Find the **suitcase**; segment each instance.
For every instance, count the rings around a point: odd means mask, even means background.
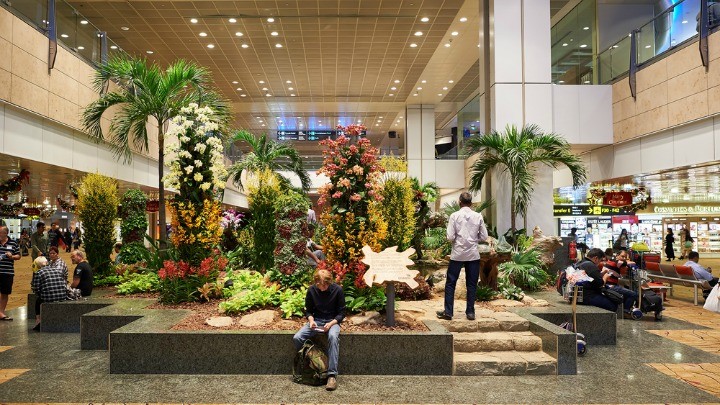
[[[661,296],[652,291],[648,290],[642,292],[641,306],[641,310],[643,313],[654,312],[656,321],[662,319],[663,301]]]

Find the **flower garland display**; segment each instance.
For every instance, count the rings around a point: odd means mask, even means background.
[[[301,287],[311,280],[311,271],[305,255],[307,242],[310,235],[309,226],[307,220],[307,214],[310,204],[306,197],[298,193],[291,191],[279,197],[275,203],[275,223],[276,227],[275,238],[275,271],[271,272],[271,281],[277,281],[284,287]]]
[[[15,176],[0,184],[0,199],[6,200],[8,196],[16,193],[21,191],[23,186],[27,184],[29,181],[30,172],[24,169],[19,173],[19,174]]]
[[[69,202],[64,200],[59,197],[56,198],[57,205],[62,211],[71,212],[71,213],[75,212],[76,207],[74,204],[70,204]]]
[[[227,176],[223,160],[223,145],[218,133],[219,123],[212,121],[213,113],[212,109],[192,103],[187,107],[182,108],[180,114],[171,121],[173,125],[165,136],[178,138],[178,143],[167,147],[165,152],[169,162],[170,170],[163,178],[164,184],[179,191],[178,195],[167,203],[172,215],[172,229],[171,240],[178,251],[179,258],[193,266],[199,265],[201,261],[208,257],[213,247],[220,242],[222,231],[220,224],[221,204],[216,199],[224,188]]]
[[[322,244],[325,250],[326,260],[322,267],[330,270],[334,273],[337,280],[344,280],[347,276],[359,288],[365,288],[361,278],[367,267],[359,261],[363,256],[361,250],[363,246],[368,245],[375,251],[381,251],[381,243],[385,237],[387,226],[380,213],[378,205],[382,200],[380,179],[383,169],[377,164],[378,150],[370,145],[369,139],[360,139],[353,145],[346,136],[341,136],[336,140],[326,140],[322,141],[324,159],[322,168],[317,173],[326,175],[331,181],[318,189],[320,205],[324,207],[321,219],[326,228],[323,235]],[[358,125],[353,128],[340,128],[347,132],[358,130]]]

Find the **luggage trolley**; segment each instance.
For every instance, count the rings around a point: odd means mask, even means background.
[[[650,289],[643,291],[643,284],[649,280],[646,272],[637,266],[630,267],[631,288],[638,293],[639,305],[640,310],[644,313],[648,313],[653,312],[656,321],[661,321],[663,317],[662,312],[664,309],[662,294],[657,294]]]

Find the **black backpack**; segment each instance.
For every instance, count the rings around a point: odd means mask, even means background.
[[[326,384],[328,377],[328,358],[323,349],[310,340],[306,340],[304,344],[296,354],[293,365],[293,382],[308,385],[317,386]]]

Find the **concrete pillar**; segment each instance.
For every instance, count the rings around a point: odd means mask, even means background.
[[[421,184],[436,181],[435,140],[435,120],[434,105],[408,105],[406,108],[406,156],[408,164],[408,172],[409,176],[418,178]]]
[[[552,132],[552,94],[551,83],[550,0],[479,0],[481,17],[481,70],[489,73],[484,75],[485,103],[480,115],[486,118],[486,130],[495,129],[502,132],[509,124],[519,128],[527,124],[537,124],[545,131]],[[530,230],[538,224],[546,234],[555,234],[555,228],[552,210],[552,171],[540,166],[536,172],[535,194],[527,212],[527,225]],[[510,201],[511,183],[507,174],[499,170],[494,172],[485,183],[496,203],[492,217],[499,233],[503,233],[510,228]],[[518,228],[523,228],[522,218],[518,218],[515,223]]]

